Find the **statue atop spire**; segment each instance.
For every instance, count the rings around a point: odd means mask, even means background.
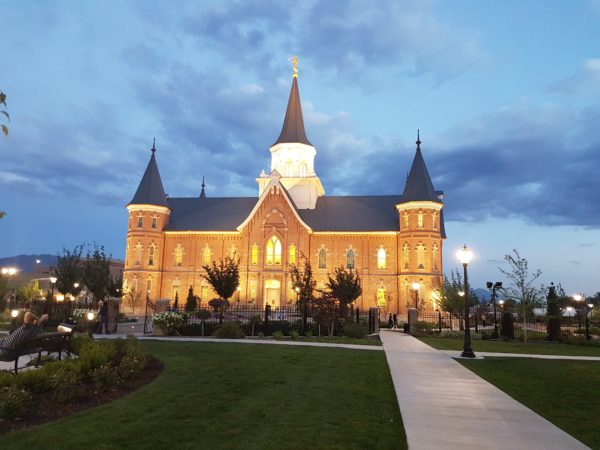
[[[417,141],[415,142],[417,145],[417,150],[420,150],[420,143],[421,145],[420,136],[420,131],[418,128],[417,133]]]
[[[291,60],[293,65],[293,77],[296,78],[298,77],[298,59],[297,55],[292,57],[287,60]]]
[[[202,180],[201,189],[200,198],[206,198],[205,189],[205,178],[203,175]]]
[[[155,144],[155,138],[153,138],[153,145],[151,149],[152,155],[153,157],[156,151]]]

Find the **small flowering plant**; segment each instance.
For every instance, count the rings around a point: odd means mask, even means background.
[[[153,326],[157,326],[164,330],[166,334],[171,335],[177,331],[184,325],[185,319],[183,315],[176,312],[168,311],[152,315]]]

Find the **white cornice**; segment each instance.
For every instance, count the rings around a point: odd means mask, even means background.
[[[167,207],[160,206],[147,204],[130,204],[126,206],[129,212],[134,211],[148,211],[169,214],[171,210]]]
[[[434,209],[440,211],[443,207],[443,203],[440,203],[428,201],[411,201],[411,202],[396,204],[396,210],[401,211],[412,209]]]

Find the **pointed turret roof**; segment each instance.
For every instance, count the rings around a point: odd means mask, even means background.
[[[155,145],[155,141],[153,141],[153,146],[151,150],[151,157],[145,172],[134,196],[130,203],[131,204],[145,204],[168,207],[167,198],[164,191],[158,167],[156,161],[155,154],[156,150]]]
[[[440,203],[440,200],[437,194],[430,177],[424,160],[421,151],[420,146],[421,142],[419,136],[419,130],[416,144],[417,144],[416,152],[406,183],[403,195],[403,202],[418,201],[430,201]]]
[[[200,197],[202,199],[206,198],[205,187],[205,180],[203,175],[203,177],[201,186],[201,190]]]
[[[273,145],[281,143],[300,143],[312,146],[306,135],[304,125],[300,98],[297,77],[295,73],[293,80],[284,121],[282,129],[279,137]]]

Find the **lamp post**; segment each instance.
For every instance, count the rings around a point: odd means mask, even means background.
[[[92,336],[93,332],[93,322],[95,318],[95,313],[91,311],[89,311],[86,315],[86,317],[89,322],[89,335]]]
[[[420,282],[413,282],[412,285],[412,287],[415,293],[415,309],[417,309],[418,311],[419,295],[419,290],[421,286]]]
[[[574,300],[578,302],[583,302],[584,304],[583,310],[585,314],[585,330],[586,340],[590,340],[591,338],[589,328],[588,308],[589,306],[590,311],[593,306],[593,304],[585,304],[585,295],[580,293],[573,296]]]
[[[496,282],[494,283],[490,282],[486,283],[488,289],[492,290],[491,299],[492,297],[494,316],[494,331],[492,335],[492,339],[499,339],[497,324],[496,298],[496,290],[502,288],[502,282]]]
[[[55,283],[57,282],[57,278],[55,277],[50,277],[51,287],[51,294],[52,300],[54,297],[54,293]]]
[[[9,279],[15,275],[18,271],[18,269],[14,267],[3,267],[0,271],[3,275],[7,276]],[[14,287],[13,288],[13,292],[10,298],[10,303],[9,307],[16,307],[16,291]]]
[[[475,355],[472,349],[469,322],[469,291],[467,267],[473,256],[472,251],[465,246],[457,252],[457,257],[463,266],[464,272],[465,320],[465,329],[463,349],[461,356],[464,357],[474,358]]]

